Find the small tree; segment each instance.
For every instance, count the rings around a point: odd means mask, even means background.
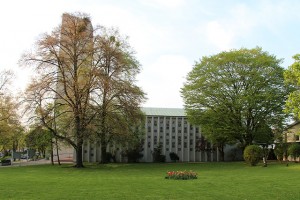
[[[38,151],[43,158],[45,158],[47,149],[50,149],[51,145],[52,138],[53,136],[51,132],[47,129],[46,129],[41,126],[37,126],[37,127],[32,128],[25,137],[26,146],[31,149],[34,149]]]
[[[278,143],[280,144],[276,144],[274,151],[274,152],[277,157],[277,161],[278,159],[281,163],[282,162],[286,152],[287,146],[287,144],[285,143]]]
[[[300,145],[298,143],[295,143],[291,144],[288,148],[288,155],[292,157],[296,163],[296,158],[300,156]]]
[[[154,163],[155,162],[165,162],[165,155],[162,155],[162,146],[161,144],[159,145],[155,148],[154,149],[153,153],[152,154]]]
[[[244,151],[244,158],[246,162],[252,166],[256,166],[259,162],[259,161],[262,157],[262,149],[257,145],[250,145],[246,147]]]
[[[179,161],[179,156],[174,152],[170,152],[169,157],[170,155],[170,159],[174,162]]]
[[[143,156],[143,154],[141,152],[141,148],[138,146],[134,147],[136,148],[132,148],[126,151],[126,155],[128,159],[128,163],[134,163],[139,162],[139,161]]]

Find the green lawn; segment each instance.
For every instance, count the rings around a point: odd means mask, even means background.
[[[284,164],[272,163],[267,167],[258,166],[254,167],[248,166],[241,162],[234,163],[192,163],[134,164],[86,165],[85,169],[75,169],[69,165],[55,166],[47,165],[15,167],[0,167],[0,199],[106,199],[217,199],[300,199],[300,164],[290,163],[288,167]],[[169,180],[164,178],[167,170],[192,170],[198,172],[198,179],[192,180]]]

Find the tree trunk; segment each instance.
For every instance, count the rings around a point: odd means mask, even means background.
[[[102,142],[101,145],[101,162],[99,163],[103,164],[107,163],[107,153],[106,152],[107,146],[105,142]]]
[[[57,159],[58,164],[61,165],[60,160],[59,153],[59,149],[58,144],[57,137],[55,137],[55,143],[56,147]]]
[[[220,157],[219,157],[221,162],[224,162],[225,160],[225,156],[224,147],[222,146],[218,148]]]
[[[83,142],[78,142],[77,144],[77,148],[75,149],[76,153],[76,165],[74,167],[78,168],[82,168],[84,167],[83,162],[82,152],[82,148]]]
[[[51,154],[50,152],[51,156],[50,154],[51,160],[51,164],[54,165],[54,160],[53,156],[54,158],[53,151],[53,142],[51,137]]]

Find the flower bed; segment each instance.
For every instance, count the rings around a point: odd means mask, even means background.
[[[197,179],[197,173],[192,171],[168,171],[166,177],[164,178],[168,179],[185,180],[193,179]]]

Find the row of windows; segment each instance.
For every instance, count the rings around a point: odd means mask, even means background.
[[[148,126],[147,129],[148,133],[152,132],[151,131],[151,126]],[[175,133],[176,131],[175,127],[172,127],[172,132]],[[157,133],[158,129],[154,127],[154,133]],[[163,127],[160,127],[159,131],[162,133],[163,131]],[[185,127],[183,131],[185,133],[187,133],[187,127]],[[199,133],[199,128],[196,128],[195,133]],[[181,133],[182,131],[182,129],[178,129],[178,133]],[[166,131],[170,130],[169,129],[169,127],[166,127]],[[193,130],[192,128],[191,130]]]
[[[181,136],[178,136],[177,139],[178,137],[178,141],[181,141]],[[154,136],[154,138],[153,136],[154,140],[157,140],[158,136]],[[184,136],[184,140],[187,140],[189,138],[186,136]],[[172,136],[172,138],[174,141],[176,137],[175,137],[176,136]],[[169,141],[169,137],[166,137],[166,141]],[[151,138],[151,137],[149,134],[148,137],[149,141]],[[163,139],[163,136],[158,137],[161,139]],[[200,138],[198,137],[200,136],[196,136],[196,139]],[[193,141],[193,139],[190,139],[190,141]]]
[[[179,117],[177,121],[175,120],[170,121],[170,120],[168,117],[165,122],[168,127],[171,121],[172,125],[175,125],[177,123],[180,128],[182,125],[182,119],[180,118]],[[157,118],[154,118],[153,123],[154,126],[158,126],[158,122]],[[152,119],[150,118],[148,118],[148,125],[151,125],[152,123]],[[186,119],[185,118],[183,123],[186,127],[188,123]],[[163,119],[161,119],[159,124],[162,126],[164,123]]]
[[[170,144],[170,143],[169,139],[167,139],[165,144],[167,145],[165,146],[169,146]],[[153,144],[156,145],[157,145],[158,142],[156,138],[155,137]],[[183,142],[184,148],[188,148],[187,147],[188,142],[184,142],[184,144]],[[191,139],[189,143],[190,146],[193,146],[193,140]],[[172,148],[175,148],[175,141],[172,141]],[[178,140],[178,146],[181,146],[182,142],[181,144],[181,140]],[[151,142],[148,142],[148,148],[150,148],[151,144]],[[159,144],[163,146],[163,142],[159,142],[161,143]]]
[[[166,148],[166,152],[170,152],[170,149],[168,148]],[[178,151],[182,151],[182,149],[181,148],[177,148]],[[194,148],[190,148],[191,153],[193,150],[194,152]]]
[[[182,123],[181,122],[177,122],[177,125],[178,127],[182,127]],[[166,127],[169,127],[170,126],[170,122],[168,120],[166,123]],[[156,128],[158,126],[157,122],[154,121],[153,124]],[[176,123],[175,121],[172,121],[172,126],[174,127]],[[149,123],[148,121],[148,126],[151,126],[152,125],[151,120]],[[184,127],[187,127],[187,123],[185,120]],[[160,123],[161,128],[163,126],[165,125],[162,123]],[[192,125],[191,127],[193,128]]]

